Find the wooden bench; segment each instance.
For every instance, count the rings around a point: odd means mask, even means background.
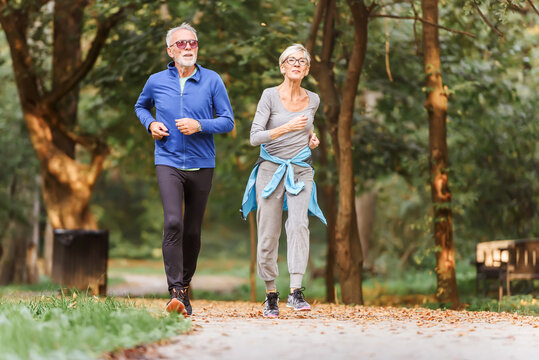
[[[482,288],[483,296],[486,297],[487,293],[487,279],[494,279],[498,280],[504,263],[507,263],[509,257],[507,248],[516,241],[514,240],[499,240],[495,241],[481,242],[476,244],[476,259],[475,263],[476,269],[476,293],[479,293],[480,283],[482,283]]]
[[[501,300],[503,293],[503,284],[505,281],[507,295],[511,296],[511,280],[531,280],[531,288],[534,292],[533,280],[539,279],[539,239],[534,239],[517,240],[513,243],[508,244],[506,248],[501,249],[502,252],[507,251],[508,257],[507,262],[502,264],[502,269],[499,275],[499,299]]]

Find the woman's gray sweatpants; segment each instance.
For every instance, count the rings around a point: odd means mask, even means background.
[[[283,178],[275,190],[268,198],[264,199],[261,195],[264,188],[271,180],[278,165],[268,161],[264,161],[259,166],[256,183],[258,239],[257,254],[257,264],[259,277],[265,281],[267,290],[275,289],[274,281],[278,275],[278,268],[277,263],[279,239],[281,232],[283,205],[285,191]],[[311,167],[305,168],[294,164],[295,182],[303,181],[305,185],[304,189],[297,195],[287,194],[288,216],[285,226],[287,238],[287,259],[290,276],[290,288],[300,288],[308,261],[309,249],[308,206],[311,195],[313,179],[313,171]]]

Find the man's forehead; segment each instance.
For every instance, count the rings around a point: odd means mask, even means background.
[[[179,29],[172,34],[171,37],[173,41],[181,40],[185,40],[196,39],[196,38],[195,34],[190,31],[186,29]]]

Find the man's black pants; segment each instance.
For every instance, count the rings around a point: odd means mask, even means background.
[[[186,171],[163,165],[157,165],[156,170],[162,201],[164,213],[164,227],[162,249],[169,291],[183,287],[188,286],[195,272],[201,241],[201,227],[207,201],[212,184],[214,168],[205,168],[195,171]],[[182,214],[182,205],[185,201],[185,214]]]

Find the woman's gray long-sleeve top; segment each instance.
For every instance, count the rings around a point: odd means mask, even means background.
[[[256,113],[251,127],[250,138],[251,145],[258,146],[265,143],[265,149],[270,155],[278,157],[282,159],[288,159],[292,158],[309,144],[309,138],[310,134],[313,129],[314,116],[320,104],[320,98],[316,93],[306,90],[309,97],[309,104],[304,110],[293,112],[287,110],[282,103],[277,87],[274,87],[265,89],[258,104]],[[289,132],[273,140],[270,138],[270,130],[280,126],[301,115],[305,115],[308,118],[306,126],[301,130]]]

